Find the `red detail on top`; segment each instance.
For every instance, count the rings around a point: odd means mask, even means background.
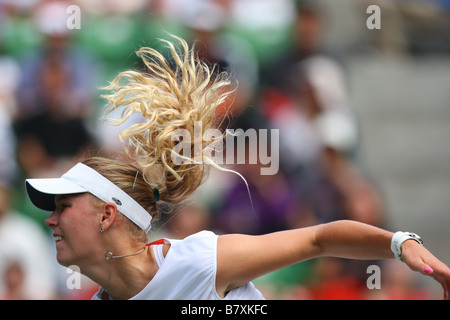
[[[147,246],[156,245],[165,244],[165,239],[160,239],[155,241],[154,241],[146,245]]]

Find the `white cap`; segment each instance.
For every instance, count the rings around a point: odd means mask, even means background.
[[[84,193],[88,192],[105,202],[111,202],[115,203],[119,211],[132,221],[143,230],[146,232],[150,231],[152,217],[148,212],[131,197],[121,189],[95,170],[81,163],[78,163],[66,173],[59,178],[33,179],[26,179],[26,189],[31,202],[37,207],[43,210],[50,211],[54,211],[56,207],[55,204],[55,195]]]
[[[353,115],[349,111],[342,108],[332,108],[324,111],[317,119],[315,123],[317,127],[320,137],[325,146],[327,146],[341,152],[347,152],[351,151],[356,147],[358,140],[358,132],[356,120]]]

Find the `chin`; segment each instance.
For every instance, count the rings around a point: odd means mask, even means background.
[[[65,259],[62,257],[60,257],[57,253],[57,255],[56,259],[59,264],[65,267],[68,267],[74,264],[75,263],[73,263],[67,259]]]
[[[65,267],[74,266],[72,265],[77,265],[77,263],[74,258],[69,256],[66,252],[58,250],[57,249],[56,259],[59,264]]]

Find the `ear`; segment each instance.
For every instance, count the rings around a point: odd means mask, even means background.
[[[102,214],[101,212],[100,219],[100,226],[105,230],[106,230],[111,227],[112,223],[115,221],[118,211],[116,205],[112,203],[109,202],[104,204]]]

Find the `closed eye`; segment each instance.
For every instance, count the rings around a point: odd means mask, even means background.
[[[61,203],[57,205],[56,209],[61,212],[62,212],[67,208],[71,207],[71,205],[69,204]]]
[[[70,202],[68,197],[66,196],[58,196],[60,197],[56,197],[55,201],[56,209],[62,212],[63,211],[67,208],[71,207],[71,202]]]

